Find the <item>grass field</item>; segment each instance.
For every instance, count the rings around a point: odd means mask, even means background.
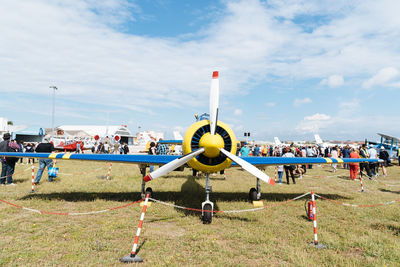
[[[329,248],[321,250],[308,245],[313,239],[313,225],[305,219],[304,198],[260,211],[234,214],[216,214],[211,225],[202,225],[199,213],[185,211],[155,203],[147,211],[139,243],[140,249],[138,254],[144,259],[143,266],[165,265],[178,266],[218,265],[222,266],[400,266],[400,203],[371,208],[360,208],[343,206],[317,198],[318,238]],[[142,207],[137,204],[124,208],[94,215],[64,216],[33,213],[0,202],[0,266],[120,266],[119,258],[128,255],[132,247]],[[59,161],[60,172],[58,181],[49,184],[45,174],[35,193],[31,194],[31,173],[28,165],[17,165],[15,180],[17,187],[0,187],[0,199],[26,207],[45,211],[70,212],[83,212],[101,210],[123,205],[140,199],[140,172],[135,165],[113,164],[110,181],[105,179],[108,168],[107,163],[91,163],[76,161]],[[301,180],[297,180],[297,184],[270,186],[262,183],[262,198],[266,207],[313,190],[318,194],[337,201],[354,204],[379,204],[400,198],[400,168],[396,166],[390,167],[388,178],[378,177],[379,182],[365,180],[364,185],[367,191],[361,194],[359,181],[350,181],[348,171],[340,169],[334,174],[329,166],[315,167]],[[200,209],[204,196],[205,178],[193,178],[189,169],[150,182],[155,198],[173,204]],[[220,175],[210,178],[213,191],[211,198],[218,210],[239,210],[253,208],[252,204],[247,201],[249,189],[255,185],[255,178],[240,169],[228,169],[226,181]],[[273,177],[275,168],[269,167],[266,172]]]

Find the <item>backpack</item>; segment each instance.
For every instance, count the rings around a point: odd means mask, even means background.
[[[19,146],[11,141],[9,141],[6,148],[6,152],[12,152],[14,153],[19,151]],[[19,159],[20,158],[14,157],[5,157],[5,161],[9,164],[11,164],[16,163]]]
[[[19,148],[17,148],[14,146],[13,145],[12,141],[9,141],[6,150],[7,148],[7,152],[18,152],[19,150]]]

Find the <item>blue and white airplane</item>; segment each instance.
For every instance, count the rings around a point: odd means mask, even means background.
[[[377,159],[351,159],[329,158],[308,158],[296,157],[292,158],[280,157],[240,157],[236,156],[237,142],[235,135],[231,128],[226,124],[218,120],[219,92],[219,75],[218,71],[214,71],[212,77],[210,94],[209,119],[199,120],[190,126],[186,132],[182,141],[184,156],[164,155],[129,155],[107,154],[82,154],[60,153],[10,153],[0,152],[0,156],[25,157],[29,157],[72,160],[95,161],[117,162],[138,164],[143,176],[142,187],[142,195],[151,194],[152,190],[150,187],[145,190],[146,183],[165,175],[174,170],[186,166],[186,164],[195,170],[206,173],[206,184],[205,189],[206,195],[206,199],[202,204],[203,215],[202,217],[203,223],[211,223],[214,205],[209,198],[211,191],[209,174],[222,171],[231,166],[237,165],[252,174],[257,178],[257,183],[256,188],[251,188],[249,195],[251,200],[258,200],[261,196],[261,191],[260,180],[261,180],[273,186],[275,182],[268,175],[259,169],[268,165],[329,164],[335,163],[366,162],[377,162]],[[146,175],[146,167],[150,165],[160,165],[160,167],[152,172]]]
[[[380,150],[382,146],[383,146],[385,150],[389,153],[389,157],[392,158],[397,158],[397,152],[399,148],[400,144],[400,139],[392,136],[380,133],[376,133],[382,138],[380,138],[380,142],[376,142],[366,141],[366,143],[367,143],[374,146],[376,149]]]

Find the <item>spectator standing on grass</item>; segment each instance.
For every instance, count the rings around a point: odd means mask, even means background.
[[[351,180],[355,180],[357,177],[357,175],[359,167],[359,163],[349,163],[350,173],[350,178]],[[353,148],[349,156],[351,158],[357,159],[360,158],[358,151],[358,150]]]
[[[254,148],[254,151],[253,156],[258,157],[260,153],[260,147],[256,144]]]
[[[12,175],[14,174],[15,166],[15,165],[18,160],[18,158],[14,157],[2,157],[1,160],[2,164],[2,168],[0,182],[1,186],[4,186],[7,179],[7,185],[12,185],[12,186],[16,185],[13,182]],[[19,150],[19,146],[16,142],[10,141],[11,136],[8,132],[3,135],[3,140],[0,144],[0,152],[16,152]]]
[[[277,168],[278,180],[278,184],[282,184],[282,179],[284,170],[284,166],[282,165],[278,165]],[[273,155],[275,157],[279,157],[281,156],[279,152],[280,151],[275,151]]]
[[[347,144],[343,149],[342,153],[343,152],[342,156],[343,154],[343,158],[349,158],[350,156],[351,150],[350,152],[350,148]],[[349,169],[349,165],[346,163],[344,163],[343,166],[344,167],[342,168]]]
[[[289,184],[289,173],[292,178],[293,184],[296,184],[295,180],[294,173],[295,166],[289,165],[284,165],[284,168],[286,175],[287,184]],[[288,157],[290,158],[295,157],[293,153],[291,152],[289,148],[284,148],[284,153],[282,157]]]
[[[116,141],[115,141],[114,145],[114,149],[113,153],[116,154],[120,153],[119,152],[120,143]]]
[[[248,146],[246,145],[245,145],[240,149],[240,153],[242,157],[248,157],[250,152],[250,150]]]
[[[383,160],[382,164],[381,162],[380,164],[382,168],[383,176],[386,177],[387,175],[386,167],[388,164],[390,160],[388,152],[385,150],[384,146],[381,146],[379,155],[379,159]]]
[[[153,141],[152,143],[151,141],[150,146],[148,153],[150,155],[156,155],[156,145]],[[150,172],[153,172],[154,168],[154,167],[152,164],[150,167]]]
[[[29,143],[28,143],[25,148],[25,152],[29,153],[33,153],[35,148],[34,145],[35,144]],[[27,164],[31,164],[32,162],[34,165],[35,160],[34,158],[28,158]]]
[[[34,184],[38,185],[40,181],[44,170],[45,170],[45,168],[49,169],[49,167],[52,167],[53,163],[52,159],[39,158],[39,169],[38,171],[35,179]],[[55,150],[53,144],[49,142],[49,139],[45,138],[43,142],[38,145],[35,150],[38,153],[50,153],[54,151]],[[48,176],[48,180],[49,182],[53,182],[52,176]]]
[[[267,157],[268,155],[268,147],[267,146],[263,146],[262,151],[261,152],[263,157]]]
[[[110,146],[108,142],[105,142],[103,146],[104,148],[104,153],[108,154],[109,152]]]
[[[160,143],[160,141],[164,140],[160,138],[159,141],[157,148],[157,154],[160,155],[167,155],[168,152],[168,148],[166,144],[162,143]]]
[[[19,149],[18,152],[22,152],[23,154],[24,150],[24,141],[22,140],[17,144],[19,145]],[[23,164],[23,157],[21,157],[20,160],[20,164]]]
[[[334,147],[331,152],[331,157],[334,158],[338,158],[338,152],[337,147]],[[338,164],[335,163],[331,164],[333,169],[333,172],[336,172],[337,170],[337,165]]]
[[[307,157],[314,157],[315,155],[313,148],[310,146],[309,145],[306,151],[307,151]],[[312,164],[308,164],[308,169],[312,169]]]
[[[374,146],[370,146],[369,150],[368,148],[369,158],[372,159],[377,159],[377,151]],[[375,162],[370,162],[369,165],[372,175],[374,175],[376,178],[378,174],[377,169],[377,164],[373,163]]]
[[[369,167],[369,163],[367,162],[363,162],[361,163],[360,164],[360,170],[361,176],[364,169],[366,170],[368,178],[372,180],[372,176],[371,171]],[[369,158],[369,155],[366,144],[364,144],[361,146],[360,153],[359,151],[360,158]]]
[[[77,141],[76,144],[76,151],[75,152],[79,154],[80,152],[81,154],[81,145],[79,141]]]
[[[124,154],[128,154],[129,152],[129,148],[127,144],[126,142],[123,148]]]

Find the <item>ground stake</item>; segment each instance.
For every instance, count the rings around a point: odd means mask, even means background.
[[[147,194],[145,200],[140,219],[136,235],[134,242],[133,248],[131,254],[127,256],[120,258],[120,261],[123,262],[127,263],[128,262],[141,262],[143,261],[136,253],[138,242],[141,230],[143,223],[144,218],[147,207],[150,194]]]
[[[310,243],[310,246],[312,246],[316,248],[323,249],[327,247],[321,243],[318,242],[317,231],[316,211],[316,204],[315,200],[314,191],[311,192],[312,210],[312,215],[314,231],[314,241]]]
[[[108,170],[107,176],[107,180],[109,180],[111,170],[112,166],[112,163],[110,163],[110,166]]]
[[[34,163],[31,164],[32,176],[32,184],[31,193],[34,193],[34,177],[35,179],[34,174]]]

